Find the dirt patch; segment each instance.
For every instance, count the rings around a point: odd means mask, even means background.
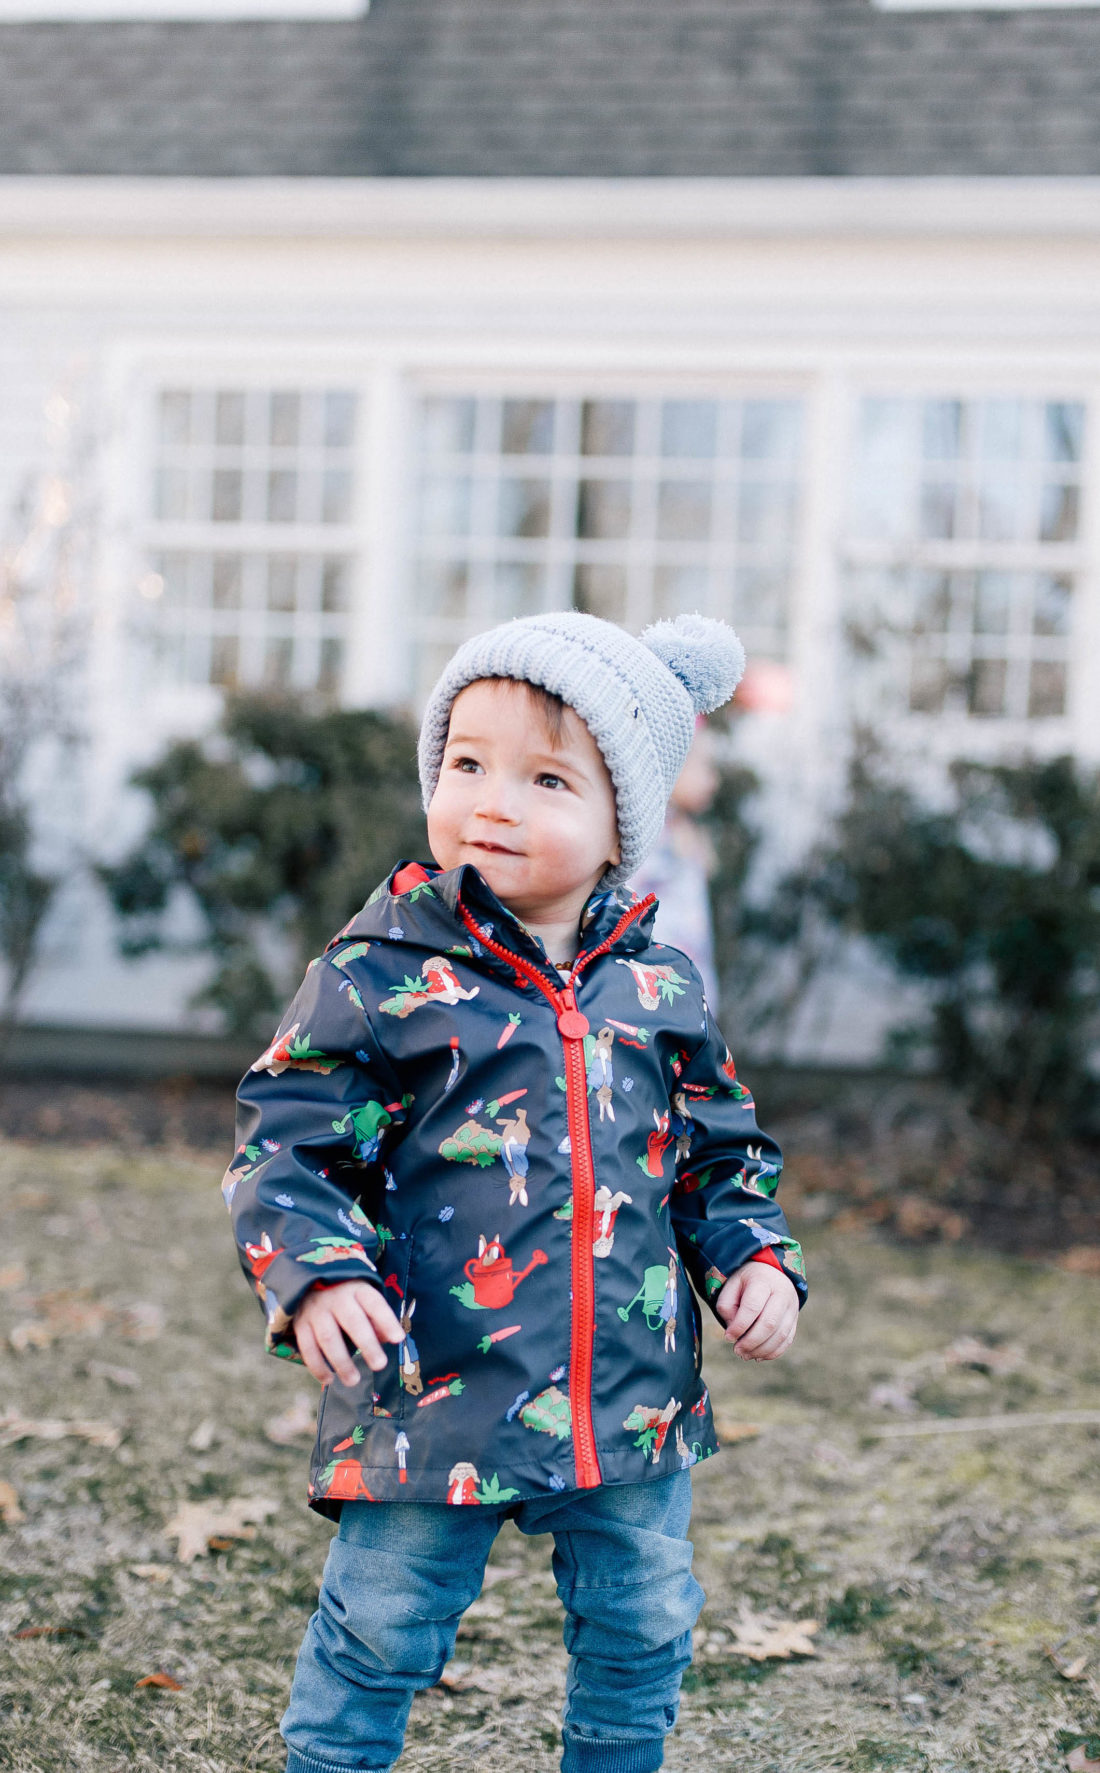
[[[1098,1726],[1100,1507],[1095,1480],[1099,1448],[1098,1282],[961,1243],[900,1247],[872,1224],[810,1226],[806,1240],[815,1290],[793,1351],[774,1366],[746,1367],[710,1338],[705,1359],[718,1414],[733,1430],[757,1427],[695,1470],[697,1568],[708,1594],[679,1728],[667,1751],[670,1773],[711,1765],[722,1773],[992,1773],[1062,1773],[1066,1756]],[[284,1761],[277,1729],[298,1641],[313,1605],[330,1529],[304,1505],[309,1433],[278,1443],[267,1432],[314,1386],[305,1374],[262,1354],[260,1315],[239,1274],[217,1185],[222,1156],[183,1161],[139,1143],[81,1149],[17,1143],[0,1148],[0,1415],[10,1423],[0,1498],[0,1706],[6,1712],[0,1766],[27,1773],[279,1773]],[[553,1773],[564,1662],[547,1546],[504,1529],[494,1552],[486,1590],[463,1624],[451,1681],[416,1700],[403,1772]],[[183,1565],[165,1528],[184,1504],[213,1501],[223,1522],[240,1497],[252,1499],[251,1538],[216,1532],[215,1548]],[[815,1657],[757,1662],[735,1649],[746,1608],[755,1619],[817,1621]],[[45,1419],[73,1432],[23,1433]]]

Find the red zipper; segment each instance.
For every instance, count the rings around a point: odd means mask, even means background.
[[[574,1205],[571,1241],[572,1308],[569,1390],[578,1488],[594,1488],[602,1483],[592,1416],[592,1369],[594,1330],[594,1203],[595,1185],[583,1041],[591,1025],[576,1005],[575,986],[584,967],[610,949],[626,929],[656,901],[652,893],[624,914],[607,939],[589,952],[578,955],[565,987],[555,988],[536,966],[485,935],[465,905],[457,906],[467,928],[481,944],[533,983],[554,1007],[563,1046]]]

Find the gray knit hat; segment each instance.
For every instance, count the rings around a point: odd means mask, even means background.
[[[425,809],[429,805],[439,777],[453,701],[473,681],[497,677],[528,681],[558,695],[585,723],[603,755],[615,789],[622,862],[607,871],[599,884],[606,888],[626,881],[650,853],[660,836],[667,802],[691,746],[696,716],[718,708],[730,699],[745,669],[744,647],[726,623],[692,613],[653,625],[636,638],[606,620],[571,610],[515,619],[461,644],[432,691],[424,713],[419,742],[419,768]]]

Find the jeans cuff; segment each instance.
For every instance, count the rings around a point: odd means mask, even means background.
[[[300,1752],[290,1747],[285,1773],[390,1773],[388,1768],[369,1769],[362,1766],[354,1767],[348,1764],[331,1763]]]
[[[664,1737],[636,1739],[602,1739],[578,1735],[567,1728],[563,1734],[564,1750],[561,1762],[561,1773],[658,1773],[664,1758]]]

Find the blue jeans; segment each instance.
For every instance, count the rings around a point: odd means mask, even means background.
[[[562,1773],[653,1773],[662,1766],[664,1737],[676,1722],[681,1676],[691,1659],[691,1631],[705,1596],[691,1573],[692,1548],[686,1537],[691,1509],[690,1476],[684,1471],[651,1482],[598,1488],[496,1508],[359,1502],[343,1504],[339,1530],[330,1545],[318,1606],[306,1629],[281,1730],[290,1750],[286,1773],[330,1773],[390,1769],[400,1756],[413,1692],[436,1683],[453,1648],[462,1614],[480,1592],[487,1557],[504,1518],[511,1518],[525,1535],[554,1534],[553,1572],[565,1611],[564,1640],[569,1656],[563,1731]]]

